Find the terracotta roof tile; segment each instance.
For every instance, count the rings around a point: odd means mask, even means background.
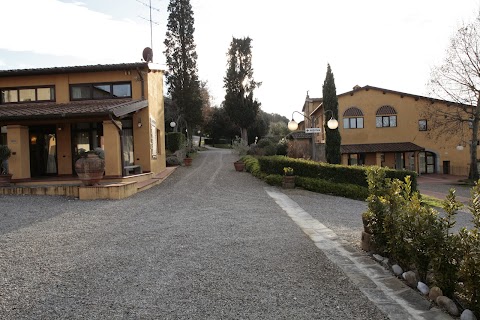
[[[0,77],[35,75],[54,74],[73,73],[107,71],[111,71],[130,70],[138,68],[146,67],[149,65],[144,62],[139,62],[135,63],[106,64],[93,65],[75,66],[57,67],[43,68],[21,69],[4,70],[0,70]]]
[[[0,105],[0,121],[5,120],[16,120],[38,118],[66,118],[79,116],[92,115],[94,114],[99,115],[107,115],[111,113],[119,113],[119,110],[127,108],[139,109],[146,106],[146,100],[116,99],[109,99],[107,100],[96,100],[78,101],[66,103],[60,103],[50,102],[42,103],[10,104]]]

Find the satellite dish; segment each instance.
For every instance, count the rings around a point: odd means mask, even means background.
[[[153,50],[149,47],[145,47],[142,54],[143,60],[147,62],[153,62]]]

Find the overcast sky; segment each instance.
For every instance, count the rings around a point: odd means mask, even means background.
[[[241,0],[192,0],[196,28],[194,38],[197,45],[199,78],[207,81],[215,104],[220,105],[224,96],[223,82],[227,60],[226,53],[232,38],[250,36],[253,40],[253,63],[255,79],[263,83],[255,94],[265,112],[281,114],[290,118],[293,110],[300,112],[308,89],[311,97],[321,97],[328,62],[332,68],[338,93],[349,91],[356,85],[370,85],[415,94],[428,95],[426,84],[429,80],[431,68],[441,63],[450,40],[460,25],[475,19],[480,7],[480,0],[404,0],[400,1],[374,0]],[[131,62],[140,61],[143,48],[150,45],[149,9],[144,3],[148,4],[149,0],[86,0],[82,1],[58,0],[0,0],[2,40],[0,44],[0,68],[5,69]],[[168,0],[151,0],[152,6],[154,61],[164,65],[163,44],[166,29]]]

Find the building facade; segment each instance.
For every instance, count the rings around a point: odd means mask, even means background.
[[[101,148],[105,154],[105,178],[120,178],[142,172],[158,173],[165,168],[163,78],[165,73],[153,64],[141,63],[63,67],[34,69],[0,70],[0,124],[1,130],[0,143],[8,145],[12,152],[9,162],[9,173],[13,174],[11,182],[20,182],[45,177],[75,176],[74,164],[81,152]]]
[[[356,87],[351,91],[338,95],[339,111],[339,128],[341,136],[342,165],[377,165],[397,169],[405,169],[415,171],[420,174],[433,173],[441,173],[468,176],[469,162],[469,151],[464,142],[466,138],[460,135],[443,137],[438,138],[431,134],[429,126],[430,122],[425,115],[425,108],[449,108],[451,102],[375,87],[370,86]],[[324,126],[324,114],[323,105],[321,104],[308,115],[319,120],[315,121],[321,129],[321,133],[317,135],[317,143],[325,143]]]

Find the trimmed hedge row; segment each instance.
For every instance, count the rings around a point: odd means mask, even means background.
[[[295,185],[310,191],[355,199],[360,200],[365,200],[368,195],[368,188],[348,183],[339,183],[323,180],[324,179],[296,176]],[[282,186],[283,175],[279,174],[267,174],[261,170],[259,159],[249,155],[242,157],[242,161],[245,163],[246,171],[251,173],[256,177],[265,180],[269,185],[278,186]],[[283,173],[283,166],[282,171]]]
[[[264,156],[258,158],[261,171],[267,174],[283,174],[283,167],[292,167],[296,176],[320,179],[327,181],[336,183],[357,185],[363,187],[368,188],[368,183],[366,177],[366,171],[368,167],[360,166],[353,166],[335,165],[307,160],[290,158],[282,156]],[[404,180],[407,175],[411,177],[413,191],[417,191],[417,175],[414,171],[386,169],[386,178]]]
[[[361,186],[345,183],[338,183],[327,181],[322,179],[305,177],[296,177],[295,184],[300,187],[307,190],[319,193],[332,195],[344,197],[352,199],[360,200],[364,201],[368,196],[368,188]]]

